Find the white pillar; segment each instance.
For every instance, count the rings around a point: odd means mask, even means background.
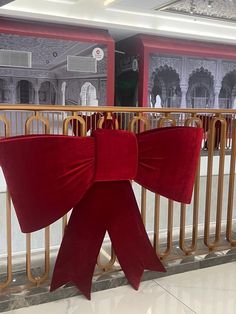
[[[16,104],[16,86],[13,84],[12,83],[9,87],[10,93],[10,103],[12,104]]]
[[[187,107],[186,100],[186,98],[188,87],[187,85],[180,85],[181,89],[181,94],[182,92],[181,99],[181,108],[183,108],[183,109]]]
[[[63,81],[61,86],[62,98],[62,105],[65,105],[65,100],[66,86],[67,82],[65,81]]]
[[[216,86],[214,92],[214,109],[218,109],[219,107],[219,96],[221,88],[222,87]]]
[[[34,102],[35,104],[39,104],[39,92],[40,86],[38,85],[34,87],[35,93],[35,98]]]

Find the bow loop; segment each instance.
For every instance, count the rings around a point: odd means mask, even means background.
[[[136,182],[150,190],[161,195],[176,201],[184,203],[190,203],[193,189],[195,174],[199,157],[203,131],[199,128],[187,127],[171,127],[169,128],[162,128],[151,130],[138,134],[137,135],[139,158],[139,162],[137,175],[135,179]]]
[[[46,135],[12,137],[1,140],[0,149],[0,161],[8,187],[20,225],[22,231],[26,233],[35,231],[47,226],[63,216],[77,204],[92,184],[95,170],[95,161],[94,154],[95,150],[94,139],[92,138]]]

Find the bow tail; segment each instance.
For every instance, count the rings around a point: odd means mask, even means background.
[[[98,254],[103,241],[106,230],[106,224],[103,213],[101,211],[101,206],[97,206],[97,200],[99,203],[99,198],[96,190],[94,186],[92,186],[78,205],[74,208],[65,232],[61,246],[57,257],[50,289],[52,291],[69,282],[73,282],[84,295],[89,299],[92,297],[90,295],[91,291],[91,285]]]
[[[136,289],[138,289],[141,277],[145,269],[156,271],[166,271],[156,255],[145,231],[131,185],[129,181],[113,181],[111,182],[96,182],[88,191],[73,211],[63,239],[56,263],[52,280],[51,291],[69,282],[73,282],[86,297],[90,300],[91,283],[97,258],[106,230],[109,234],[120,264],[131,285]]]
[[[131,285],[137,290],[139,286],[141,278],[145,269],[156,271],[165,272],[166,270],[158,258],[150,242],[143,224],[136,200],[130,183],[131,182],[127,181],[119,185],[116,190],[114,207],[113,208],[113,213],[111,216],[108,227],[108,232],[115,251],[122,269]]]

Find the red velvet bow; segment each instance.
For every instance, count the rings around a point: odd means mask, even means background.
[[[80,290],[86,297],[90,299],[91,282],[98,254],[107,230],[121,266],[128,280],[134,288],[138,288],[144,269],[159,271],[166,271],[157,257],[146,234],[131,185],[129,180],[134,180],[143,186],[154,192],[180,202],[190,203],[197,161],[199,157],[202,135],[202,130],[197,128],[181,127],[156,129],[138,134],[124,131],[99,129],[94,132],[92,137],[73,137],[54,135],[39,135],[25,136],[3,139],[0,143],[0,160],[22,231],[28,233],[42,228],[52,223],[73,209],[58,255],[51,285],[51,291],[68,282],[74,282]]]

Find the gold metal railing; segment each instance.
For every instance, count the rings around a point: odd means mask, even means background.
[[[0,137],[27,134],[57,134],[86,136],[90,134],[91,129],[103,127],[109,119],[115,129],[125,129],[136,133],[156,127],[162,127],[180,125],[202,127],[206,122],[203,117],[207,117],[207,125],[202,143],[203,156],[199,162],[198,169],[196,174],[193,199],[191,205],[179,204],[149,192],[141,186],[140,195],[140,206],[142,218],[158,255],[165,260],[179,258],[173,250],[177,245],[184,256],[223,250],[236,246],[236,239],[233,239],[233,232],[236,215],[234,211],[235,203],[235,173],[236,151],[236,110],[228,110],[222,111],[210,109],[168,109],[108,107],[49,106],[9,105],[0,105]],[[6,266],[4,271],[1,265],[2,255],[1,251],[4,245],[4,240],[0,238],[0,291],[10,286],[13,280],[15,251],[12,255],[12,237],[13,227],[10,194],[6,191],[6,203],[1,210],[6,212]],[[43,250],[44,269],[40,274],[34,275],[32,263],[33,250],[31,244],[34,234],[26,234],[26,281],[34,285],[40,285],[49,279],[51,260],[51,237],[50,233],[51,225],[44,229],[44,246]],[[111,246],[106,250],[105,259],[102,251],[98,258],[98,272],[111,271],[117,263],[115,252]],[[68,215],[62,217],[62,236],[67,225]],[[205,174],[201,175],[201,163],[205,157],[207,170]],[[204,247],[198,248],[199,239],[203,239]],[[191,219],[187,219],[187,212],[193,213]],[[226,170],[226,163],[230,163],[229,174]],[[152,212],[151,231],[149,216]],[[173,232],[177,229],[178,237],[174,236]],[[200,212],[205,221],[200,221]],[[217,158],[219,166],[214,167]],[[223,197],[227,193],[227,200]],[[166,219],[165,224],[161,216]],[[187,235],[186,228],[190,230]],[[0,229],[4,226],[2,222]],[[179,221],[176,228],[177,219]]]
[[[194,188],[193,205],[192,231],[191,244],[188,248],[185,244],[185,238],[186,216],[186,204],[181,204],[180,221],[179,245],[184,254],[188,255],[195,251],[197,246],[198,230],[199,205],[199,197],[200,175],[200,158],[199,160],[196,173]],[[189,126],[194,125],[197,127],[201,128],[202,126],[202,122],[200,118],[196,117],[196,115],[192,113],[192,116],[185,121],[185,126]]]
[[[50,266],[50,226],[49,226],[45,228],[45,239],[44,262],[45,266],[44,273],[40,275],[35,277],[32,273],[31,268],[31,237],[32,237],[30,233],[26,234],[26,270],[27,276],[29,281],[38,286],[47,280],[49,276]],[[44,134],[49,134],[50,132],[50,128],[48,119],[40,115],[40,114],[37,110],[34,115],[33,115],[28,118],[27,119],[25,123],[25,134],[27,135],[32,134],[31,129],[32,124],[36,121],[37,129],[36,135],[37,134],[39,133],[39,124],[37,123],[41,122],[44,127]]]
[[[233,226],[233,210],[234,205],[233,201],[234,201],[235,181],[235,173],[236,153],[236,121],[235,119],[233,123],[232,140],[231,156],[230,169],[229,188],[228,192],[228,196],[227,225],[226,234],[228,242],[229,241],[232,246],[236,246],[236,239],[233,239],[232,232]]]
[[[225,155],[226,131],[226,120],[218,115],[212,120],[210,128],[209,149],[208,155],[207,182],[205,209],[205,225],[204,242],[207,247],[212,250],[217,246],[220,241],[221,235],[221,224],[222,208],[223,186],[224,171]],[[214,148],[215,132],[215,127],[217,122],[221,122],[220,151],[220,157],[218,175],[218,182],[217,201],[216,222],[215,239],[211,244],[209,239],[210,235],[210,222],[211,202],[212,192],[211,194],[212,186],[212,179],[213,157]]]

